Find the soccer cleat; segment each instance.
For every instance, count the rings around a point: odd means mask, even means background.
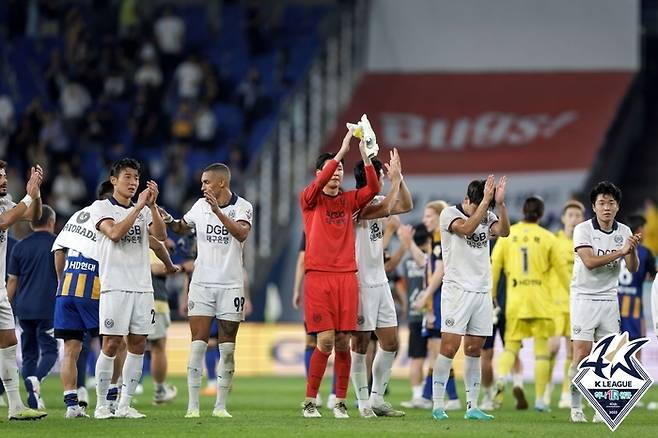
[[[115,414],[118,409],[118,404],[119,404],[118,400],[113,400],[115,401],[107,401],[107,406],[111,413],[114,414]]]
[[[432,418],[439,421],[448,419],[449,418],[444,409],[434,409],[432,412]]]
[[[571,422],[578,423],[585,423],[588,421],[587,420],[582,410],[583,409],[576,409],[572,408],[570,418],[571,416]]]
[[[153,403],[158,404],[166,403],[172,401],[176,397],[177,393],[177,389],[174,385],[165,384],[163,390],[154,392],[154,396]]]
[[[224,408],[215,408],[213,411],[212,415],[213,417],[224,418],[232,418],[232,415]]]
[[[448,400],[445,404],[445,409],[446,411],[459,410],[462,408],[461,403],[459,399],[450,399],[452,400]]]
[[[138,411],[134,408],[130,406],[124,406],[118,408],[116,412],[115,417],[120,418],[137,419],[146,418],[146,416]]]
[[[536,400],[535,403],[535,410],[539,412],[551,412],[551,411],[550,407],[546,404],[545,404],[544,400]]]
[[[349,416],[347,412],[347,407],[344,402],[345,401],[337,401],[333,409],[334,417],[334,418],[339,419],[344,419],[349,418]]]
[[[378,415],[375,413],[373,408],[361,408],[363,409],[359,409],[359,413],[360,417],[365,418],[376,418]]]
[[[48,413],[24,407],[22,409],[16,412],[12,413],[8,415],[9,420],[23,421],[36,420],[46,417]]]
[[[198,409],[194,410],[188,410],[184,418],[200,418],[200,413]]]
[[[383,417],[401,417],[405,416],[405,412],[393,409],[392,405],[388,402],[384,402],[383,404],[371,407],[376,416]]]
[[[320,412],[317,409],[317,407],[313,401],[309,401],[304,404],[302,414],[303,412],[303,417],[308,418],[320,418],[321,416]]]
[[[408,401],[403,401],[399,404],[403,407],[409,409],[432,409],[433,405],[432,401],[421,397],[422,398],[414,398]]]
[[[334,408],[336,401],[336,397],[333,393],[329,395],[326,405],[327,409],[331,410]]]
[[[596,411],[592,419],[593,424],[594,423],[605,423],[605,421],[601,415],[597,412]]]
[[[89,418],[89,416],[82,407],[78,406],[71,406],[73,407],[68,407],[66,411],[65,416],[66,419],[81,418]]]
[[[570,394],[568,393],[562,393],[558,404],[558,408],[562,409],[566,409],[571,407],[571,401]]]
[[[515,388],[514,386],[512,393],[516,400],[516,409],[519,410],[527,410],[529,406],[524,393],[523,388],[516,386]]]
[[[486,421],[493,420],[495,416],[486,413],[482,411],[478,408],[472,408],[467,410],[464,416],[464,419],[471,420],[482,420]]]
[[[114,418],[115,416],[114,412],[111,410],[109,406],[103,406],[97,407],[94,412],[94,418],[97,419],[101,419],[99,420]]]

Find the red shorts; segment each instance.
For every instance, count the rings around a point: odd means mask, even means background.
[[[332,273],[317,271],[308,271],[304,277],[304,310],[305,322],[308,333],[317,333],[330,330],[341,331],[355,331],[357,326],[357,318],[359,298],[358,291],[358,280],[355,272],[345,273]]]

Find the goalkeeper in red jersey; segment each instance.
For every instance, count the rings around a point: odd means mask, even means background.
[[[336,403],[333,411],[336,418],[348,418],[345,402],[351,364],[350,345],[350,333],[357,328],[358,288],[353,215],[370,203],[379,190],[378,177],[366,152],[364,143],[360,141],[359,148],[365,165],[366,187],[344,192],[341,188],[343,177],[343,158],[349,150],[354,129],[349,129],[337,154],[324,153],[316,160],[316,178],[301,194],[300,199],[305,231],[307,238],[305,257],[304,298],[304,311],[305,321],[309,333],[317,333],[317,346],[311,357],[307,380],[306,398],[303,411],[303,417],[321,417],[314,402],[326,368],[328,358],[335,347]]]

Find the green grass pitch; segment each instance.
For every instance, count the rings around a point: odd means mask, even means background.
[[[360,419],[351,398],[348,405],[351,419],[335,420],[326,408],[321,410],[324,419],[305,419],[301,417],[300,403],[304,396],[305,383],[302,378],[283,378],[271,377],[243,378],[236,376],[234,387],[229,399],[229,409],[234,419],[218,419],[211,416],[214,398],[202,396],[202,418],[193,420],[184,419],[187,397],[186,381],[181,377],[169,380],[179,389],[179,397],[171,404],[156,406],[151,404],[152,386],[148,377],[145,386],[145,394],[136,397],[136,407],[147,415],[147,419],[137,420],[116,419],[100,421],[89,419],[65,420],[59,376],[52,376],[43,383],[44,398],[49,414],[46,419],[35,422],[8,422],[5,408],[0,408],[0,437],[90,437],[101,436],[109,438],[149,436],[168,438],[176,436],[223,437],[342,437],[420,437],[429,436],[452,437],[524,437],[538,438],[542,437],[561,438],[580,436],[592,438],[612,434],[604,424],[569,424],[568,410],[556,409],[549,413],[541,414],[530,410],[521,412],[513,410],[511,393],[507,397],[504,409],[492,412],[497,418],[491,422],[476,422],[463,420],[463,411],[450,412],[450,419],[440,423],[432,420],[428,410],[408,410],[405,418],[390,418]],[[636,407],[613,435],[617,437],[655,437],[658,433],[658,412]],[[389,400],[396,406],[411,395],[408,384],[405,380],[393,380],[391,384]],[[658,388],[653,388],[642,398],[645,402],[658,401]],[[534,401],[530,385],[525,384],[529,401]],[[326,398],[328,383],[322,387],[322,395]],[[459,383],[460,395],[463,401],[463,386]],[[592,410],[586,409],[586,414],[591,420]],[[556,404],[558,395],[557,388],[554,394]]]

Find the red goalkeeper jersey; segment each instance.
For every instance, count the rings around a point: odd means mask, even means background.
[[[310,185],[303,190],[300,198],[306,238],[306,248],[304,261],[306,271],[344,272],[357,272],[357,267],[355,257],[355,240],[353,226],[353,215],[368,204],[379,191],[379,181],[373,166],[369,165],[365,167],[367,185],[360,189],[345,192],[341,191],[335,196],[324,194],[323,189],[333,175],[338,165],[337,161],[332,159],[328,161],[324,168]]]

